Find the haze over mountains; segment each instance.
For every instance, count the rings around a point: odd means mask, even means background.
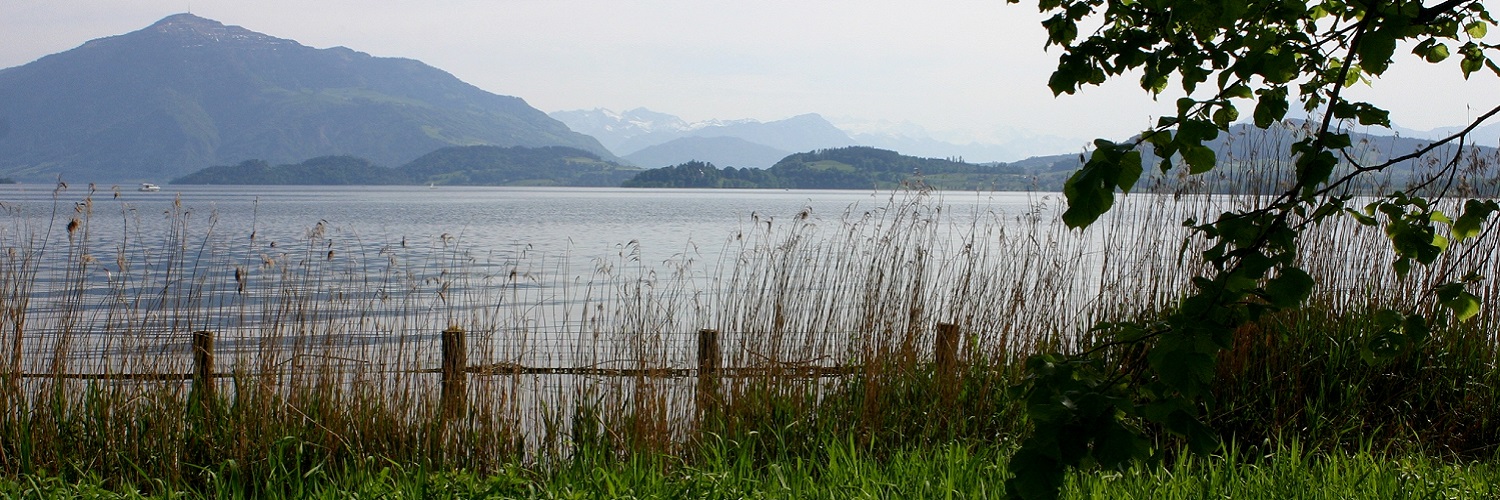
[[[454,145],[568,146],[616,159],[595,139],[575,132],[518,98],[493,94],[461,81],[450,74],[414,60],[375,57],[343,47],[320,49],[188,14],[178,14],[135,32],[90,41],[79,47],[20,66],[0,70],[0,175],[31,181],[55,180],[59,176],[75,182],[162,181],[210,166],[255,159],[288,164],[326,155],[355,155],[387,166],[405,163],[440,148]]]
[[[1031,156],[1075,152],[1087,143],[1081,140],[1031,134],[1019,129],[999,129],[982,141],[975,137],[940,139],[922,127],[909,122],[867,121],[845,118],[836,123],[816,113],[767,122],[745,119],[689,122],[677,116],[641,108],[620,112],[597,108],[590,110],[557,111],[549,114],[574,130],[593,136],[613,152],[638,166],[652,168],[680,164],[691,160],[706,161],[719,165],[743,167],[769,167],[790,153],[857,145],[892,150],[920,157],[959,158],[974,162],[1007,162]]]
[[[616,163],[622,158],[638,167],[655,168],[700,161],[724,167],[770,167],[792,156],[860,145],[916,157],[973,164],[997,162],[1048,178],[1075,165],[1085,143],[1012,129],[962,137],[949,133],[932,133],[913,123],[828,118],[810,113],[775,121],[715,120],[696,122],[642,108],[617,113],[602,109],[542,113],[520,98],[494,94],[468,84],[443,71],[415,60],[375,57],[343,47],[322,49],[181,13],[134,32],[90,41],[77,48],[0,71],[0,177],[30,182],[162,182],[213,166],[267,166],[255,175],[287,177],[270,165],[336,166],[342,172],[367,171],[372,179],[414,179],[424,183],[593,185],[621,178],[632,168]],[[526,161],[491,158],[491,148],[448,153],[438,169],[390,177],[372,168],[391,169],[443,149],[468,146],[571,148],[557,160],[525,171]],[[1215,144],[1221,155],[1238,146],[1288,140],[1274,132],[1259,139]],[[1477,129],[1474,144],[1493,146],[1500,140],[1500,124]],[[1374,141],[1386,152],[1415,150],[1424,140]],[[1438,138],[1446,131],[1400,131],[1403,137]],[[350,160],[298,163],[321,157],[356,157]],[[513,149],[509,156],[530,157]]]

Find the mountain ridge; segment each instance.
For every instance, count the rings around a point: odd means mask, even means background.
[[[686,136],[645,148],[625,156],[624,159],[640,167],[655,168],[680,164],[694,160],[729,166],[763,168],[769,167],[792,153],[735,137],[715,136]]]
[[[862,120],[847,117],[829,118],[816,113],[808,113],[770,122],[747,119],[728,120],[716,119],[690,122],[677,116],[639,107],[622,112],[601,108],[555,111],[548,114],[577,131],[591,135],[617,154],[628,158],[640,151],[686,137],[734,137],[783,151],[798,151],[854,145],[901,151],[906,154],[928,157],[963,158],[984,162],[1004,162],[1087,145],[1089,141],[1037,134],[1011,127],[997,127],[988,134],[934,133],[910,121]],[[817,141],[793,143],[746,131],[751,128],[800,128],[804,131],[816,129],[823,139]],[[696,159],[725,165],[726,158],[709,156]]]
[[[763,122],[756,120],[710,120],[698,122],[689,122],[673,115],[637,108],[621,113],[602,108],[590,110],[559,111],[548,114],[576,131],[595,137],[617,155],[628,156],[647,148],[685,137],[733,137],[781,151],[803,151],[854,145],[853,139],[817,113],[808,113],[774,121]],[[712,157],[698,160],[715,161]]]
[[[268,185],[450,185],[489,186],[616,186],[641,170],[604,160],[592,152],[563,146],[527,147],[482,146],[454,146],[438,149],[395,168],[382,166],[363,158],[345,155],[329,155],[305,160],[299,163],[274,165],[264,160],[247,160],[235,165],[213,166],[173,179],[170,184]]]
[[[58,177],[91,181],[142,181],[176,177],[204,167],[256,158],[278,163],[331,155],[355,155],[386,164],[400,164],[445,146],[488,144],[500,146],[571,146],[616,160],[596,139],[574,132],[518,97],[495,95],[460,80],[448,73],[412,59],[376,57],[344,47],[316,49],[297,42],[187,14],[175,14],[137,31],[91,40],[74,49],[49,55],[24,65],[0,70],[0,175],[36,180]]]
[[[894,189],[904,187],[917,187],[950,190],[1004,190],[1057,189],[1061,187],[1062,176],[1052,174],[1044,178],[1020,168],[1007,165],[978,165],[947,159],[923,158],[866,146],[847,146],[791,154],[766,169],[728,167],[720,168],[710,162],[692,161],[677,165],[643,171],[624,183],[622,187],[661,188],[809,189]]]

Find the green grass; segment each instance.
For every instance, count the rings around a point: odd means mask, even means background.
[[[1007,454],[1001,446],[949,443],[874,456],[850,440],[824,442],[817,453],[764,460],[748,447],[718,441],[700,450],[700,460],[688,462],[677,456],[637,456],[623,461],[597,456],[567,462],[550,471],[509,466],[491,474],[401,467],[374,461],[336,473],[323,470],[265,478],[262,482],[245,482],[231,473],[217,474],[200,489],[148,492],[129,486],[109,488],[98,477],[63,478],[38,474],[0,480],[0,496],[11,498],[531,498],[560,499],[587,498],[1000,498],[1003,494]],[[1062,497],[1081,499],[1179,499],[1222,498],[1333,499],[1358,498],[1405,499],[1482,499],[1500,494],[1500,461],[1449,463],[1422,456],[1384,456],[1364,451],[1345,454],[1311,453],[1293,444],[1266,456],[1246,456],[1232,452],[1204,458],[1187,457],[1169,466],[1140,465],[1125,471],[1076,472],[1068,476]]]

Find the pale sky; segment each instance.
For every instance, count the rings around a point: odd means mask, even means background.
[[[1003,128],[1078,139],[1129,137],[1171,109],[1172,97],[1153,102],[1129,77],[1070,96],[1053,97],[1045,85],[1059,51],[1043,52],[1044,32],[1034,3],[1011,5],[1001,0],[798,0],[424,0],[3,0],[0,4],[0,68],[16,66],[81,45],[88,40],[141,29],[166,16],[190,10],[197,15],[320,48],[343,46],[374,55],[418,59],[493,93],[518,96],[545,112],[602,107],[619,111],[641,106],[692,120],[749,118],[770,121],[805,113],[868,120],[910,121],[934,131],[984,138]],[[1486,72],[1465,83],[1454,61],[1432,67],[1401,51],[1391,74],[1355,94],[1387,107],[1398,125],[1420,130],[1460,124],[1500,103],[1500,80]]]

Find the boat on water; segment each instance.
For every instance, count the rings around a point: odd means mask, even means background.
[[[138,189],[138,191],[145,192],[156,192],[160,191],[160,187],[154,184],[150,183],[142,183]]]

